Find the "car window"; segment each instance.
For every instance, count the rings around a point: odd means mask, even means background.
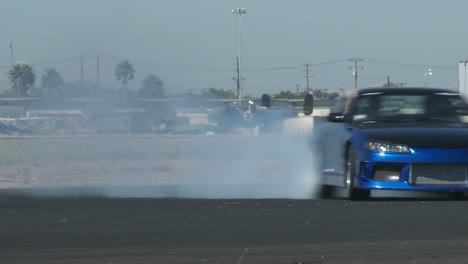
[[[335,103],[335,104],[331,110],[332,113],[343,113],[345,110],[346,105],[346,101],[344,100],[340,100],[336,102]]]
[[[356,115],[368,114],[371,112],[372,108],[371,99],[373,99],[369,96],[365,96],[360,98],[356,101],[355,110]]]
[[[379,111],[379,116],[391,116],[397,114],[409,114],[407,115],[416,114],[424,114],[426,110],[425,107],[425,96],[413,96],[393,95],[385,96],[381,97],[380,103],[381,105]]]
[[[363,96],[356,99],[352,108],[353,114],[353,120],[364,120],[375,119],[377,111],[379,110],[378,101],[377,101],[379,98],[375,96]]]
[[[355,100],[353,110],[353,120],[358,122],[363,121],[415,121],[427,121],[431,119],[443,119],[460,122],[466,120],[462,118],[466,113],[467,105],[460,96],[452,94],[416,94],[412,95],[402,94],[376,94],[374,95],[364,95]]]

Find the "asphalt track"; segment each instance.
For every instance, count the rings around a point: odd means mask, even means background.
[[[420,198],[390,198],[398,195],[375,195],[372,201],[352,202],[339,198],[331,200],[307,199],[316,181],[310,168],[312,156],[306,152],[307,145],[302,139],[260,138],[223,138],[197,137],[188,139],[170,138],[150,138],[142,138],[144,144],[121,138],[119,143],[139,147],[130,150],[130,154],[155,140],[173,148],[188,147],[204,159],[180,157],[176,160],[162,161],[150,155],[152,163],[139,163],[129,160],[121,161],[119,157],[104,163],[84,163],[68,160],[60,167],[53,163],[2,163],[0,198],[0,264],[70,263],[101,264],[178,263],[182,264],[201,263],[243,263],[313,264],[321,263],[468,263],[468,202],[450,200],[443,196],[417,196]],[[58,140],[44,139],[42,150]],[[34,141],[23,139],[27,146],[42,147]],[[135,169],[143,164],[151,169],[143,172]],[[109,166],[101,170],[112,174],[96,174],[101,166]],[[89,144],[89,138],[77,143]],[[164,180],[171,175],[177,180]]]
[[[0,263],[158,263],[283,263],[287,264],[338,263],[466,263],[468,259],[468,212],[466,202],[443,199],[375,199],[370,201],[354,202],[338,199],[331,200],[283,199],[182,199],[148,198],[50,197],[20,196],[3,192],[0,196]]]

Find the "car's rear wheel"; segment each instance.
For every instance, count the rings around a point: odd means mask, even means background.
[[[322,199],[328,199],[333,198],[334,192],[334,186],[328,185],[321,185],[320,187],[319,194],[319,198]]]
[[[357,188],[355,186],[356,171],[355,164],[355,155],[353,150],[350,146],[347,151],[345,173],[345,185],[347,189],[347,197],[352,200],[366,200],[369,198],[370,194],[370,190]]]

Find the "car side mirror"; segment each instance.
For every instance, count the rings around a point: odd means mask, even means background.
[[[269,95],[267,94],[263,94],[261,98],[261,106],[269,108],[271,107],[271,99]]]
[[[305,115],[311,115],[313,112],[314,98],[312,94],[308,93],[306,93],[304,98],[303,111]]]

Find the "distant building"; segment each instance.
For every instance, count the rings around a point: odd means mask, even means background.
[[[401,86],[396,83],[390,81],[386,81],[384,82],[380,82],[374,85],[373,87],[379,87],[386,88],[395,87],[399,87]]]
[[[464,96],[467,97],[468,93],[468,81],[467,77],[468,73],[468,67],[467,69],[468,60],[462,60],[464,61],[459,61],[458,66],[458,92]]]
[[[0,118],[20,118],[25,116],[25,110],[23,106],[0,106]]]

